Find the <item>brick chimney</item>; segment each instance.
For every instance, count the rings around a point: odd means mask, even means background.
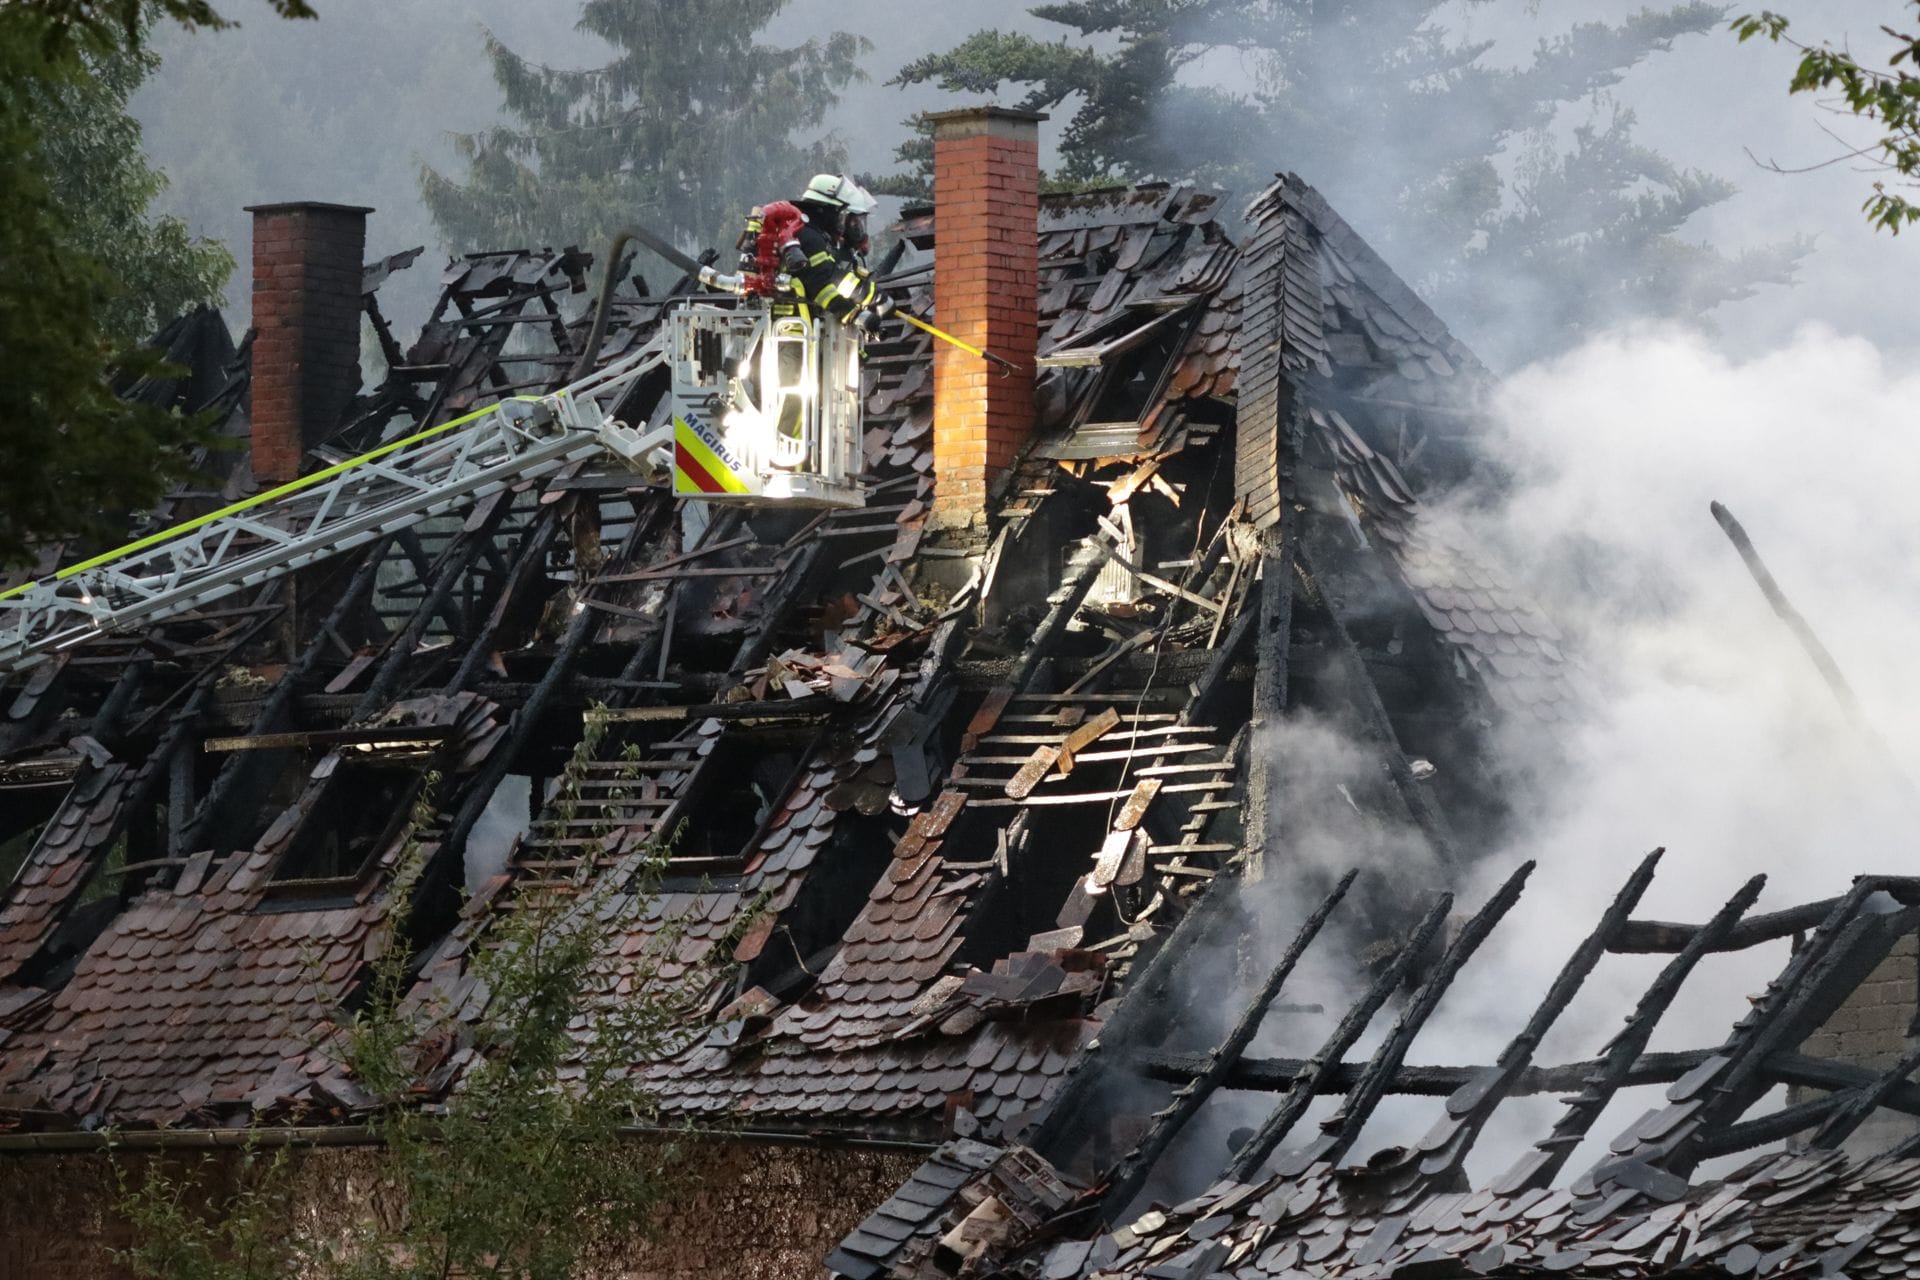
[[[291,202],[246,207],[253,216],[253,265],[251,381],[252,463],[255,479],[264,486],[297,479],[304,454],[334,429],[359,385],[360,287],[368,208],[315,202]]]
[[[1037,323],[1038,125],[1044,115],[989,106],[933,113],[935,228],[934,321],[942,328],[1021,367],[1013,376],[946,343],[934,342],[935,523],[957,528],[984,522],[989,486],[1005,472],[1032,429]]]

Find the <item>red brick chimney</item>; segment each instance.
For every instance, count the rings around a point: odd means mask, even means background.
[[[987,106],[933,113],[935,230],[934,321],[957,337],[1013,362],[1022,372],[1012,375],[945,343],[934,342],[935,523],[948,528],[984,523],[989,486],[1005,472],[1032,429],[1037,325],[1038,123],[1046,117],[1030,112]]]
[[[298,478],[304,454],[334,429],[359,383],[360,286],[368,208],[315,202],[291,202],[246,207],[253,216],[253,265],[251,381],[252,463],[255,479],[264,486]]]

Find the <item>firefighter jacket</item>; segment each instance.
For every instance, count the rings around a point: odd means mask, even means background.
[[[818,312],[847,320],[878,300],[878,291],[866,272],[841,251],[836,241],[813,224],[801,226],[796,242],[798,253],[787,269],[791,279],[788,308],[802,314]]]

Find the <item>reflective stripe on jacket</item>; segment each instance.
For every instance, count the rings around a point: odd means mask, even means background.
[[[803,314],[812,309],[844,319],[873,304],[877,297],[877,289],[868,276],[838,254],[832,241],[813,225],[801,227],[797,242],[805,257],[805,265],[791,277],[794,301]]]

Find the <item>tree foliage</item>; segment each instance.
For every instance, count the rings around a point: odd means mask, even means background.
[[[135,52],[143,48],[147,32],[155,16],[171,20],[187,28],[217,30],[237,25],[217,11],[208,0],[9,0],[18,13],[32,19],[39,32],[42,55],[51,62],[86,53],[99,53],[117,50]],[[285,18],[314,18],[317,13],[303,0],[268,0],[273,11]]]
[[[51,198],[66,222],[70,242],[96,262],[114,287],[101,297],[98,315],[106,338],[126,346],[149,338],[168,321],[197,305],[216,304],[235,264],[224,244],[195,238],[182,219],[150,212],[150,203],[168,187],[165,176],[151,167],[141,149],[141,129],[126,109],[129,97],[158,64],[158,58],[147,51],[106,51],[81,57],[82,74],[50,80],[30,79],[20,87],[40,134],[39,158]]]
[[[1823,42],[1817,46],[1800,43],[1789,35],[1789,19],[1771,11],[1737,16],[1730,26],[1742,43],[1759,36],[1795,47],[1802,53],[1789,85],[1790,93],[1835,91],[1839,109],[1877,124],[1882,135],[1877,142],[1844,158],[1862,154],[1874,156],[1897,184],[1910,189],[1920,184],[1920,79],[1909,68],[1920,67],[1920,37],[1883,25],[1880,30],[1893,43],[1884,70],[1862,65],[1851,51]],[[1870,225],[1896,235],[1904,227],[1920,219],[1920,206],[1881,179],[1872,183],[1872,193],[1862,207]],[[1920,19],[1920,0],[1909,1]]]
[[[345,1230],[304,1234],[296,1228],[296,1189],[288,1163],[248,1147],[237,1178],[224,1183],[214,1168],[148,1166],[142,1178],[124,1177],[118,1209],[133,1227],[133,1243],[120,1260],[154,1280],[259,1280],[296,1274],[320,1280],[440,1280],[447,1276],[563,1280],[606,1245],[644,1228],[648,1211],[671,1180],[677,1153],[670,1144],[632,1142],[622,1131],[654,1117],[653,1103],[633,1069],[670,1048],[679,1018],[657,977],[657,965],[680,941],[674,927],[659,932],[628,974],[609,973],[607,958],[654,906],[661,858],[642,858],[625,878],[604,871],[612,830],[597,831],[601,856],[583,853],[581,874],[561,890],[524,890],[510,905],[466,926],[470,972],[478,979],[480,1010],[447,1008],[414,980],[420,939],[410,937],[410,899],[425,866],[417,834],[434,823],[431,784],[413,811],[382,930],[386,945],[373,965],[360,1009],[344,1022],[333,1047],[367,1096],[398,1218],[362,1212]],[[567,821],[606,726],[596,714],[578,746],[553,806],[556,821]],[[443,1105],[420,1106],[422,1075],[452,1045],[460,1071]],[[632,770],[612,773],[613,786],[636,785]]]
[[[144,55],[106,49],[46,60],[44,27],[27,9],[0,10],[0,169],[9,176],[0,187],[0,392],[12,415],[0,439],[0,565],[26,562],[37,544],[67,536],[113,536],[125,531],[131,512],[147,507],[185,472],[187,451],[202,440],[202,424],[115,397],[110,386],[163,372],[156,356],[136,345],[181,309],[215,300],[232,263],[222,247],[194,241],[179,222],[150,216],[146,207],[163,183],[140,154],[138,126],[125,114],[126,96],[151,64]]]
[[[1567,109],[1598,100],[1632,68],[1681,37],[1717,26],[1722,10],[1697,0],[1641,11],[1618,23],[1577,21],[1515,63],[1496,60],[1492,41],[1458,38],[1444,22],[1453,6],[1434,0],[1339,6],[1318,0],[1082,0],[1034,7],[1033,16],[1072,29],[1079,42],[988,30],[901,69],[896,83],[930,82],[974,96],[1018,89],[1017,105],[1060,116],[1060,177],[1193,178],[1250,194],[1288,168],[1320,186],[1383,252],[1496,357],[1520,359],[1627,315],[1696,315],[1747,293],[1759,282],[1785,280],[1804,246],[1786,245],[1731,257],[1681,237],[1687,219],[1731,194],[1728,183],[1675,165],[1633,140],[1633,114],[1600,106],[1570,140],[1554,128]],[[924,169],[929,152],[923,140],[901,155]],[[1549,303],[1556,322],[1542,325],[1531,309]]]
[[[763,31],[780,40],[778,18],[787,0],[586,0],[577,27],[611,44],[616,55],[604,66],[578,71],[531,63],[489,36],[491,64],[512,124],[454,138],[469,172],[460,180],[424,168],[423,193],[435,220],[452,246],[463,249],[603,242],[622,226],[638,220],[691,246],[730,242],[745,208],[796,191],[812,171],[838,168],[845,156],[833,139],[813,137],[840,89],[859,75],[856,59],[869,45],[847,32],[791,43],[760,43]]]

